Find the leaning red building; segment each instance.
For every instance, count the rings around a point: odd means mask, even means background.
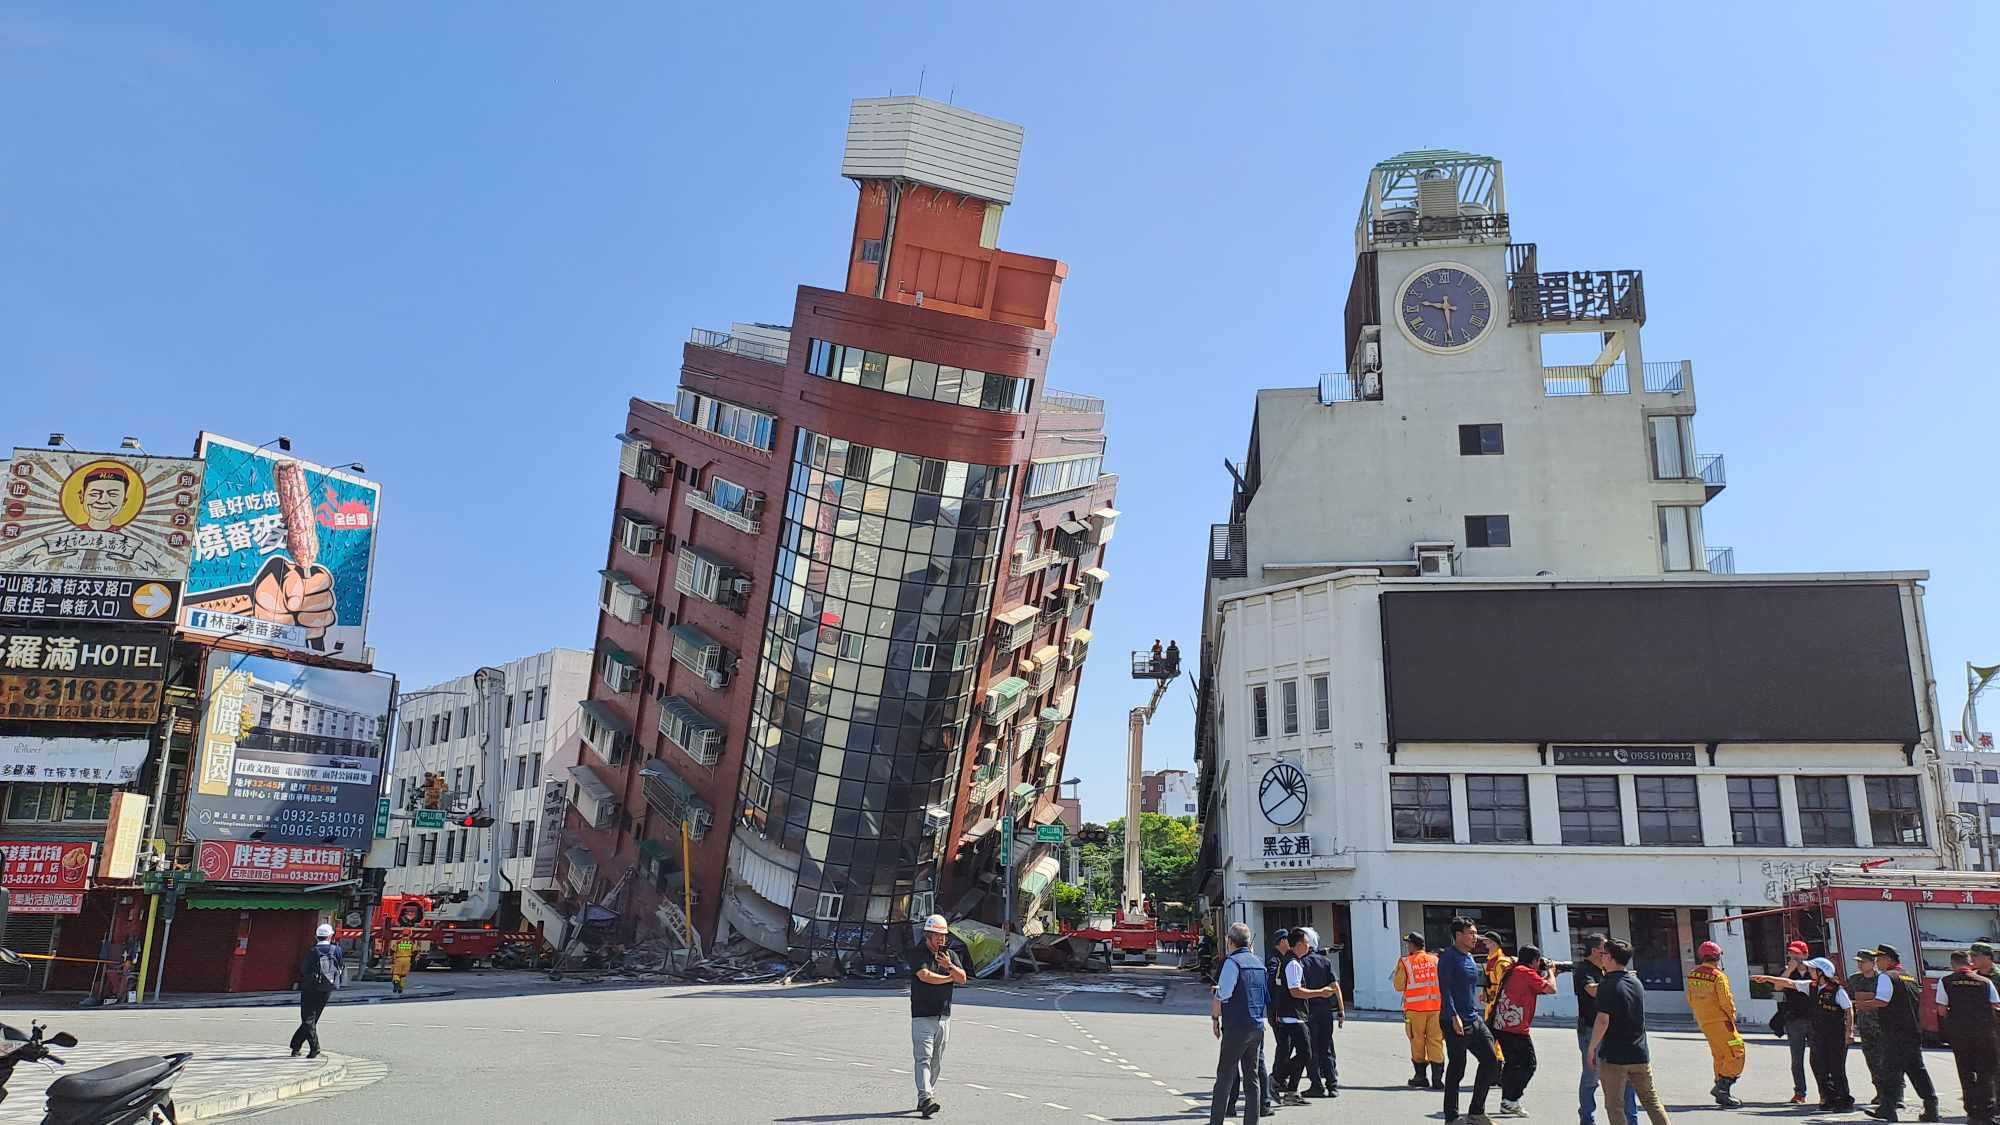
[[[579,724],[584,751],[574,772],[563,869],[577,899],[614,905],[627,936],[680,928],[683,824],[689,833],[694,929],[704,947],[740,934],[796,960],[829,959],[850,970],[898,960],[912,921],[934,910],[999,923],[1004,877],[1016,880],[1016,916],[1031,917],[1057,869],[1055,856],[1032,845],[1033,826],[1058,819],[1057,788],[1115,518],[1100,400],[1046,388],[1063,264],[998,249],[999,221],[1013,194],[1022,129],[951,106],[906,96],[853,103],[842,173],[859,188],[856,216],[842,289],[799,288],[790,324],[693,333],[672,401],[631,401],[600,595],[596,675]],[[1010,816],[1018,841],[1003,875],[998,827]]]

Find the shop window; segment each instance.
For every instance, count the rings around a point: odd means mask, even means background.
[[[1874,845],[1923,846],[1927,840],[1921,804],[1921,785],[1916,776],[1873,776],[1865,779],[1869,818]]]
[[[1801,843],[1808,847],[1828,847],[1851,848],[1857,846],[1850,791],[1846,776],[1801,776],[1794,779],[1801,827]]]
[[[1454,838],[1452,815],[1450,777],[1442,774],[1391,775],[1391,808],[1394,840],[1401,842],[1451,842]]]

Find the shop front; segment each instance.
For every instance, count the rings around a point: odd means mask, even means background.
[[[165,942],[164,987],[167,992],[241,992],[284,991],[297,987],[299,965],[314,942],[317,925],[332,919],[344,903],[340,895],[284,893],[235,887],[206,885],[187,893],[179,902],[168,929],[164,924],[155,942]]]

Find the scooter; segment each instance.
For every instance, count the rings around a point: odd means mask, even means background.
[[[191,1051],[129,1059],[59,1078],[48,1087],[44,1125],[178,1125],[171,1091],[172,1084],[193,1057]],[[74,1036],[63,1031],[45,1038],[46,1026],[36,1021],[27,1034],[10,1025],[0,1024],[0,1100],[5,1101],[7,1084],[20,1062],[41,1062],[54,1068],[66,1062],[50,1048],[68,1049],[79,1044]],[[22,960],[10,950],[0,949],[0,963],[19,964]]]

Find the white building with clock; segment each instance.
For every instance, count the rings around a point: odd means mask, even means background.
[[[1343,975],[1360,1006],[1397,1008],[1388,980],[1406,931],[1439,940],[1458,912],[1564,960],[1586,931],[1632,939],[1649,989],[1677,991],[1697,943],[1717,939],[1735,976],[1782,961],[1782,916],[1737,917],[1774,903],[1787,880],[1828,863],[1884,858],[1901,865],[1940,867],[1936,723],[1920,572],[1744,575],[1703,536],[1703,507],[1723,490],[1722,461],[1693,447],[1694,365],[1645,355],[1646,292],[1638,269],[1543,271],[1533,244],[1513,241],[1500,162],[1457,152],[1406,153],[1372,169],[1360,216],[1345,322],[1346,370],[1307,387],[1259,390],[1227,520],[1211,528],[1196,739],[1206,900],[1217,921],[1248,921],[1263,939],[1276,927],[1310,923],[1342,950]],[[1556,1014],[1571,1009],[1566,988],[1548,1004]]]

